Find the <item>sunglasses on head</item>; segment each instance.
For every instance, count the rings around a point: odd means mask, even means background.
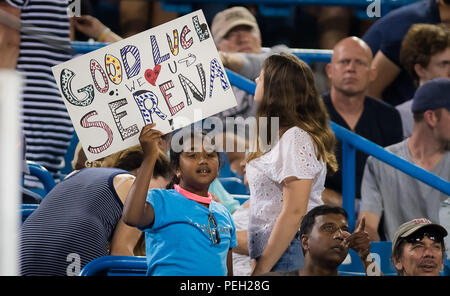
[[[422,241],[424,237],[428,237],[431,240],[435,242],[441,243],[443,240],[443,239],[442,235],[435,233],[423,231],[418,231],[405,238],[405,240],[409,243],[413,243]]]

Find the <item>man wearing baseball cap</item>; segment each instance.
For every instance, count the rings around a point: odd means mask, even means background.
[[[443,270],[444,264],[445,245],[444,240],[448,233],[441,225],[432,223],[431,221],[425,218],[411,220],[402,224],[398,229],[394,237],[392,247],[392,253],[391,258],[399,276],[439,276],[440,271]]]
[[[360,216],[366,216],[366,228],[372,241],[380,240],[378,228],[382,220],[381,239],[393,240],[394,234],[400,225],[409,220],[419,217],[424,217],[434,222],[438,222],[445,228],[450,229],[450,217],[446,202],[448,195],[370,156],[366,163],[361,189],[362,199],[360,211]],[[385,148],[390,152],[446,180],[450,180],[450,78],[437,78],[424,83],[416,92],[413,98],[412,109],[414,116],[414,127],[411,137]]]
[[[418,114],[426,112],[428,110],[435,110],[443,108],[444,109],[450,110],[450,78],[436,78],[426,83],[421,87],[417,90],[413,98],[411,109],[414,114]]]
[[[247,8],[240,6],[236,6],[219,12],[212,21],[211,29],[214,40],[219,49],[228,52],[257,53],[261,53],[261,34],[255,17]]]

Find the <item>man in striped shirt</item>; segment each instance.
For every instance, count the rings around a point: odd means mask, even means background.
[[[68,0],[5,0],[11,7],[15,15],[20,15],[21,27],[20,49],[16,69],[21,73],[24,80],[21,102],[22,128],[26,138],[27,146],[27,160],[36,162],[47,168],[55,176],[55,181],[59,181],[59,169],[64,166],[64,156],[69,145],[73,134],[73,126],[51,71],[51,67],[72,58],[70,47],[69,28],[69,19],[67,13]],[[41,187],[37,179],[26,175],[25,187]]]

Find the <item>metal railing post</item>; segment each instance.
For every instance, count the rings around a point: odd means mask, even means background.
[[[348,142],[342,141],[342,191],[343,207],[346,211],[348,215],[348,222],[350,231],[353,232],[355,225],[355,199],[356,195],[355,188],[356,188],[355,183],[356,153],[356,149],[351,145]]]

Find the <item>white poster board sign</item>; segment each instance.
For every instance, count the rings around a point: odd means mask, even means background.
[[[140,131],[144,125],[155,122],[158,130],[167,133],[235,106],[236,102],[231,86],[217,52],[213,39],[202,11],[198,10],[174,20],[53,67],[53,73],[74,126],[88,160],[93,161],[137,144]]]

